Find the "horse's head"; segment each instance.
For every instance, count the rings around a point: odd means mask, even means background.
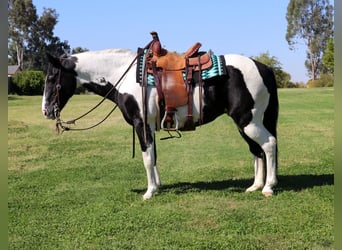
[[[77,74],[75,70],[77,58],[75,57],[64,57],[57,58],[47,53],[47,55],[50,65],[49,65],[46,77],[43,95],[42,106],[42,111],[44,116],[49,119],[57,119],[56,114],[60,112],[66,104],[68,100],[72,97],[76,88]]]

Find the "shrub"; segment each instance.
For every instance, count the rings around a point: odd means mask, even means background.
[[[321,74],[319,79],[313,80],[309,80],[307,84],[308,89],[309,88],[320,87],[330,87],[334,86],[334,79],[333,75],[327,74]]]
[[[22,72],[17,72],[13,77],[13,83],[16,85],[18,93],[16,94],[23,95],[41,95],[43,92],[45,77],[44,73],[41,71],[20,71]]]

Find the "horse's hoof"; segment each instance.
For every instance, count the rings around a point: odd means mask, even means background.
[[[143,195],[143,199],[144,201],[149,199],[153,196],[152,195],[151,193],[146,193]]]
[[[266,185],[263,189],[262,192],[262,194],[266,197],[270,197],[274,194],[273,193],[272,187]]]
[[[271,197],[273,194],[273,190],[271,189],[266,189],[268,190],[263,190],[262,193],[265,197]]]
[[[263,194],[265,197],[269,197],[273,196],[273,192],[263,192]]]
[[[263,185],[264,184],[253,184],[253,185],[248,188],[247,188],[245,192],[252,192],[262,189]]]
[[[148,189],[146,192],[143,196],[143,200],[147,200],[151,198],[153,195],[158,189],[157,187],[153,187],[153,188]]]

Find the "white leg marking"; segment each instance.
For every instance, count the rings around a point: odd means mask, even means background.
[[[259,157],[254,156],[254,163],[255,177],[253,185],[246,189],[246,192],[252,192],[263,188],[264,187],[265,169],[264,163],[262,158],[257,158]]]
[[[159,172],[156,164],[154,167],[154,169],[153,167],[156,183],[156,185],[159,187],[161,187],[161,182]]]
[[[147,178],[148,185],[146,193],[143,195],[143,199],[146,200],[152,197],[153,193],[157,192],[158,186],[157,182],[160,182],[159,177],[159,173],[156,179],[156,166],[152,166],[154,165],[154,150],[153,145],[152,145],[148,147],[146,151],[142,153],[144,165],[146,170]]]
[[[262,192],[266,197],[268,196],[272,196],[273,192],[272,188],[277,184],[276,169],[276,139],[272,136],[270,136],[268,142],[265,143],[262,148],[264,149],[266,156],[266,169],[267,174],[266,179],[266,183],[262,191]]]
[[[261,123],[255,124],[257,123],[251,123],[244,128],[244,132],[252,139],[258,143],[265,152],[266,160],[266,183],[261,192],[266,196],[272,196],[273,192],[272,188],[277,184],[276,171],[276,141],[275,137],[271,135]]]

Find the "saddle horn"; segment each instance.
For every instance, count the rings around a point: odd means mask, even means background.
[[[154,31],[151,31],[150,33],[152,36],[153,40],[158,41],[159,41],[158,33]]]
[[[165,50],[161,48],[161,44],[159,38],[158,33],[154,31],[150,32],[151,36],[152,34],[153,42],[152,40],[150,48],[153,54],[154,55],[158,57],[159,57],[166,54],[166,52]]]

